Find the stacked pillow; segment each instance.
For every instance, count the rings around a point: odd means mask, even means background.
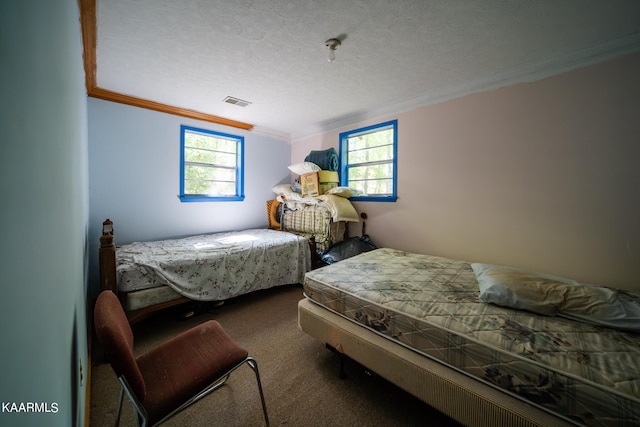
[[[288,167],[292,172],[296,174],[301,175],[309,173],[317,172],[321,170],[319,166],[314,163],[308,162],[303,162],[291,165]]]

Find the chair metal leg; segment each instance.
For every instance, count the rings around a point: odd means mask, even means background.
[[[247,357],[246,362],[252,369],[255,373],[262,406],[263,412],[266,427],[269,427],[269,422],[266,405],[258,369],[257,361],[251,357]]]
[[[118,377],[121,384],[121,390],[120,399],[117,418],[117,423],[119,423],[121,409],[123,397],[124,392],[127,396],[133,407],[137,427],[147,427],[148,423],[148,417],[146,411],[140,402],[137,398],[133,393],[126,379],[122,376]]]
[[[121,387],[119,399],[118,403],[116,419],[115,423],[115,427],[119,427],[119,423],[121,414],[122,407],[124,394],[124,386],[121,385]]]
[[[230,376],[230,374],[227,375],[223,377],[213,386],[212,391],[214,391],[218,389],[225,384],[228,379]]]

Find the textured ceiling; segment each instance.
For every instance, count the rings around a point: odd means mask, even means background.
[[[290,140],[346,124],[516,82],[534,80],[640,49],[640,0],[353,0],[104,0],[98,2],[97,27],[97,86],[108,90],[252,124],[260,132]],[[324,41],[335,36],[343,41],[332,64],[328,62]],[[253,103],[244,108],[222,102],[227,95]]]

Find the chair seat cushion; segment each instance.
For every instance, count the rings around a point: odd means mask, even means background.
[[[146,397],[142,403],[148,414],[151,424],[158,421],[218,379],[225,373],[240,363],[248,356],[248,352],[229,337],[218,322],[211,320],[186,331],[137,358],[138,365],[146,383]]]

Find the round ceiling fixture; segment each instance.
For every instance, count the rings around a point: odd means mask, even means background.
[[[335,50],[341,45],[341,41],[335,38],[331,38],[325,41],[325,46],[329,51],[327,57],[328,62],[334,62],[336,58],[335,54]]]

